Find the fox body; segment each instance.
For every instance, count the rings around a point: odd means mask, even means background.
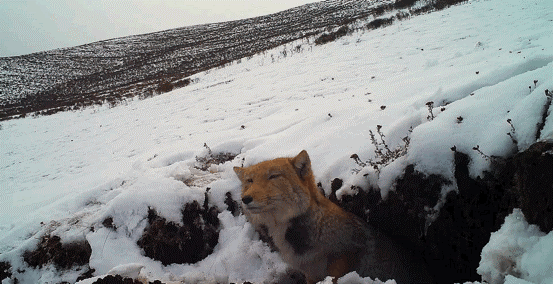
[[[314,283],[323,279],[327,276],[340,277],[351,271],[356,271],[361,275],[384,280],[394,277],[400,283],[409,283],[420,277],[409,275],[409,265],[406,266],[404,253],[397,250],[392,242],[373,230],[363,221],[354,215],[345,211],[325,197],[316,186],[309,157],[305,150],[293,158],[280,158],[259,163],[246,168],[234,167],[235,171],[242,183],[242,205],[245,216],[258,232],[263,231],[270,237],[284,260],[294,269],[301,271],[305,276],[308,283]]]

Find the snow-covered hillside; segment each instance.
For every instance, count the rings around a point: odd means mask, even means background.
[[[381,29],[360,32],[317,47],[300,41],[231,66],[195,75],[190,86],[143,101],[135,101],[113,108],[99,108],[2,122],[0,132],[0,191],[0,262],[10,262],[13,276],[23,283],[75,282],[82,271],[74,270],[59,272],[50,265],[35,269],[24,262],[20,254],[35,247],[44,235],[60,236],[63,243],[87,240],[91,248],[90,267],[100,276],[121,265],[136,263],[144,266],[140,275],[153,280],[199,283],[203,280],[218,282],[262,282],[284,271],[285,263],[261,241],[242,215],[234,216],[227,210],[218,215],[222,228],[213,254],[195,264],[164,265],[145,256],[136,244],[148,223],[149,207],[168,221],[182,223],[181,206],[194,200],[203,203],[206,189],[210,204],[224,210],[227,191],[236,199],[240,196],[240,185],[232,166],[249,165],[271,158],[294,155],[306,148],[311,158],[316,178],[328,195],[332,179],[339,178],[345,181],[337,195],[345,194],[352,186],[380,188],[382,196],[386,196],[407,165],[414,164],[420,173],[441,175],[453,182],[442,191],[456,190],[452,147],[471,156],[470,175],[476,177],[491,165],[475,148],[489,156],[507,156],[526,149],[537,140],[553,140],[553,116],[548,113],[542,130],[538,126],[547,107],[546,90],[553,90],[553,5],[550,0],[474,0],[462,5],[409,19]],[[376,158],[369,131],[376,133],[379,124],[388,146],[395,147],[404,145],[403,137],[410,136],[408,152],[379,171],[366,167],[356,174],[359,167],[350,156],[355,153],[363,161]],[[551,283],[552,269],[533,274],[532,261],[553,263],[551,253],[536,259],[539,250],[527,245],[518,277],[537,283]],[[214,153],[226,152],[238,155],[231,161],[200,171],[196,157],[205,157],[209,152],[204,144]],[[493,275],[495,257],[488,257],[478,272]],[[551,235],[540,233],[539,246],[553,246]],[[510,275],[508,283],[523,283]],[[104,225],[107,218],[112,218],[112,227]],[[500,231],[494,239],[509,235]],[[495,275],[494,281],[503,281],[502,275]]]
[[[0,120],[37,113],[47,114],[107,103],[113,104],[125,99],[138,96],[149,97],[160,91],[164,92],[187,85],[187,76],[262,52],[267,49],[311,35],[318,34],[330,26],[343,25],[355,19],[372,14],[375,10],[390,2],[389,0],[339,0],[327,0],[300,6],[273,14],[240,20],[184,27],[145,34],[106,40],[68,48],[63,48],[14,57],[0,57]]]

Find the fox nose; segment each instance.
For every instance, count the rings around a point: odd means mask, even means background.
[[[248,196],[244,196],[242,199],[242,202],[247,205],[248,204],[252,202],[253,200],[253,198],[251,196],[247,195]]]

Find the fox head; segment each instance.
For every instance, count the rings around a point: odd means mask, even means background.
[[[248,214],[268,214],[273,216],[277,220],[286,220],[305,212],[309,206],[315,202],[318,198],[317,194],[322,195],[318,192],[316,187],[309,157],[306,151],[304,150],[293,158],[279,158],[259,163],[246,168],[234,167],[235,172],[242,183],[242,206]]]

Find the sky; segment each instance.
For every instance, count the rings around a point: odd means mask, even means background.
[[[73,0],[0,0],[0,57],[13,56],[64,47],[68,47],[108,39],[131,35],[141,34],[197,24],[220,22],[247,18],[269,14],[305,4],[319,1],[313,0],[282,0],[278,1],[266,0],[233,0],[229,1],[211,0],[206,1],[190,0]]]

